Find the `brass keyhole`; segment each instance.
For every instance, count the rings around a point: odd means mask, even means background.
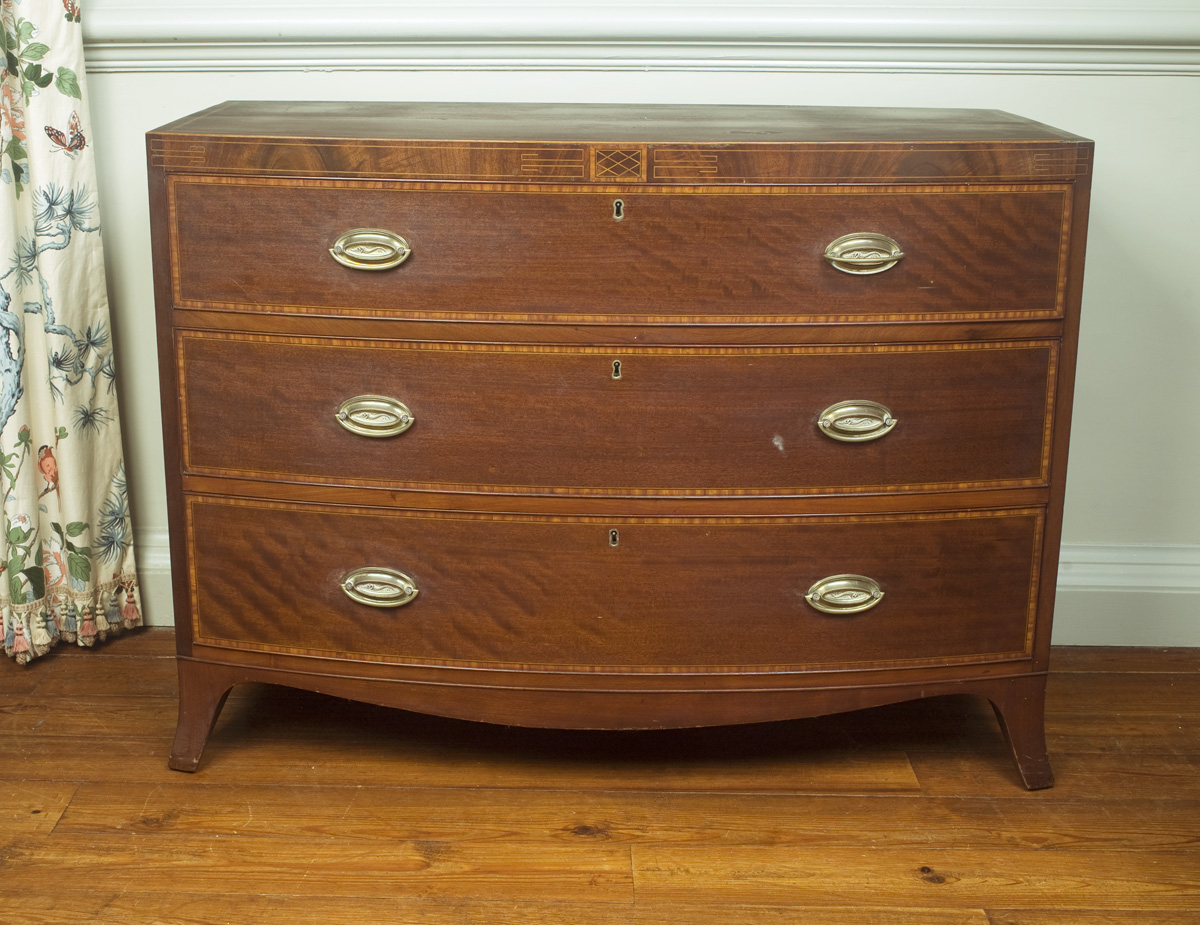
[[[612,363],[612,379],[617,380],[622,378],[622,363],[618,360],[614,360]]]
[[[620,538],[618,529],[610,529],[609,534],[609,543],[611,547],[617,547],[619,544]]]
[[[613,203],[613,219],[616,221],[621,221],[624,217],[625,205],[622,199],[616,199]]]

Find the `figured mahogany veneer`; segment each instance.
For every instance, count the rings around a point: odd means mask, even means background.
[[[507,490],[580,494],[713,493],[789,494],[1043,485],[1047,484],[1058,341],[808,348],[574,348],[478,344],[382,344],[378,342],[180,332],[179,341],[185,472],[389,487],[475,489],[481,484]],[[382,390],[401,398],[417,419],[411,430],[391,440],[352,440],[331,413],[348,396]],[[859,444],[832,441],[817,428],[817,414],[841,399],[861,397],[862,392],[887,406],[903,423],[888,439]],[[255,381],[262,400],[248,402],[240,384]]]
[[[1030,657],[1041,527],[1041,510],[771,519],[573,519],[329,508],[197,497],[189,498],[187,522],[197,573],[222,576],[194,589],[195,639],[206,644],[324,656],[520,670],[527,667],[563,671],[760,670],[795,671],[822,666],[928,664]],[[420,597],[407,608],[382,615],[351,601],[329,576],[370,557],[401,563],[420,583]],[[804,595],[815,581],[838,572],[848,559],[881,584],[887,609],[847,615],[821,613],[808,605]],[[980,588],[987,588],[989,607],[973,604]],[[620,533],[617,547],[607,539],[614,528]]]
[[[175,215],[187,215],[174,240],[175,296],[179,306],[296,313],[323,310],[345,315],[381,314],[407,318],[483,318],[512,314],[531,321],[698,317],[704,320],[848,320],[922,318],[1023,318],[1060,316],[1071,186],[803,187],[781,190],[736,186],[685,193],[654,187],[610,187],[585,193],[559,187],[489,188],[294,181],[287,184],[222,177],[185,177],[168,181],[168,198]],[[313,264],[311,258],[348,227],[402,228],[413,251],[398,287],[392,277],[367,272],[347,280],[334,260]],[[830,241],[862,225],[903,240],[909,256],[891,272],[859,278],[829,272],[821,253]],[[613,220],[616,199],[621,199],[622,220]]]
[[[1064,132],[998,112],[798,108],[226,103],[149,134],[148,147],[180,676],[180,718],[170,766],[193,771],[230,685],[261,680],[443,715],[508,724],[624,729],[778,720],[964,691],[993,701],[1027,787],[1050,786],[1042,714],[1061,519],[1092,144]],[[361,228],[393,231],[412,249],[406,261],[382,272],[345,267],[329,253],[341,234]],[[868,232],[895,239],[904,254],[892,268],[866,275],[841,272],[823,255],[837,237]],[[387,438],[354,433],[337,414],[355,396],[382,396],[407,429]],[[849,405],[842,437],[883,421],[883,436],[863,442],[833,439],[824,412]],[[365,586],[406,598],[384,610],[351,597]]]

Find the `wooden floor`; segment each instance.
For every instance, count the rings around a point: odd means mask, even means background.
[[[990,708],[969,698],[948,698],[828,718],[732,729],[658,733],[569,733],[507,729],[417,716],[277,688],[249,686],[232,694],[196,775],[182,775],[165,767],[175,719],[173,637],[167,630],[146,630],[89,653],[65,648],[24,668],[0,659],[0,923],[176,923],[504,925],[1102,925],[1197,925],[1200,907],[1200,650],[1057,649],[1052,666],[1048,727],[1058,785],[1034,794],[1021,789]]]

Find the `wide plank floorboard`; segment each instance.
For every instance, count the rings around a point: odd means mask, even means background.
[[[1056,649],[1052,656],[1046,730],[1057,781],[1053,789],[1032,793],[1021,788],[990,706],[974,697],[946,697],[838,716],[747,727],[647,733],[588,733],[514,729],[420,716],[263,685],[245,685],[231,695],[196,775],[166,769],[176,710],[173,633],[146,629],[85,652],[65,648],[26,667],[0,661],[0,917],[4,925],[207,925],[218,922],[295,925],[420,921],[424,925],[791,925],[1194,925],[1200,913],[1200,650]]]
[[[30,834],[48,834],[53,831],[78,789],[78,784],[31,780],[27,781],[0,781],[0,833],[0,837]]]
[[[1200,888],[1194,852],[1139,851],[1140,865],[1132,868],[1120,852],[948,849],[839,848],[819,847],[738,846],[717,852],[695,847],[634,848],[635,884],[640,900],[663,902],[703,899],[712,903],[767,902],[844,905],[869,894],[873,902],[885,905],[909,904],[933,907],[1010,906],[1018,902],[1031,908],[1093,905],[1109,909],[1200,910]]]
[[[996,848],[1101,850],[1132,849],[1200,850],[1200,800],[1174,801],[1130,798],[1119,803],[1119,811],[1137,823],[1117,830],[1089,801],[1058,802],[978,799],[749,794],[677,793],[354,787],[321,787],[317,801],[308,787],[262,785],[137,784],[116,792],[102,783],[84,783],[55,830],[61,834],[104,834],[120,832],[157,834],[433,840],[452,842],[546,842],[699,846],[714,849],[738,845]]]
[[[213,925],[217,923],[252,923],[256,925],[341,925],[347,923],[419,923],[423,925],[674,925],[720,921],[721,925],[900,925],[992,925],[985,911],[855,906],[851,908],[767,906],[722,906],[718,919],[710,906],[693,904],[600,903],[450,900],[398,900],[369,897],[302,897],[273,895],[115,892],[102,890],[95,892],[61,891],[24,900],[16,918],[5,920],[16,925],[127,925],[134,922],[158,925]],[[10,908],[17,893],[0,889],[0,900]]]
[[[181,892],[218,892],[222,890],[265,895],[297,895],[426,898],[431,897],[631,903],[633,896],[628,848],[591,843],[571,845],[523,843],[498,846],[484,842],[455,844],[433,841],[268,838],[225,838],[218,836],[184,836],[130,839],[127,835],[54,835],[16,837],[0,848],[0,870],[19,868],[23,879],[36,883],[83,883],[102,870],[105,884],[129,893],[169,886]]]
[[[1193,925],[1197,920],[1196,910],[1177,912],[1153,910],[1138,910],[1134,913],[1090,910],[989,910],[989,925]]]

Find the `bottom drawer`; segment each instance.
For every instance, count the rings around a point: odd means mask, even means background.
[[[260,650],[469,667],[628,671],[882,667],[1019,657],[1030,653],[1043,516],[1040,509],[955,513],[761,519],[569,519],[336,508],[191,496],[186,503],[194,640],[202,643]],[[382,608],[352,600],[343,586],[349,574],[366,567],[393,569],[412,579],[417,595],[402,607]],[[827,613],[813,606],[809,591],[823,579],[845,574],[866,576],[882,596],[832,583],[822,605],[851,611]]]

